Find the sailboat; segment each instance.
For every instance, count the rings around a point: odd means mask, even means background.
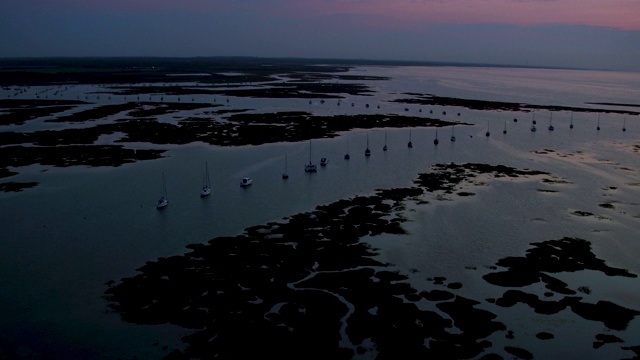
[[[344,159],[347,160],[351,159],[350,158],[349,151],[349,142],[348,135],[346,139],[347,141],[347,151],[345,155],[344,154]]]
[[[205,171],[203,174],[203,184],[202,189],[200,195],[203,198],[210,195],[211,193],[210,181],[207,162],[205,162]]]
[[[387,151],[388,150],[387,143],[387,133],[385,130],[385,142],[383,147],[383,151]]]
[[[600,129],[600,114],[598,114],[597,127],[598,132]]]
[[[573,129],[574,125],[573,124],[573,111],[571,114],[570,127],[570,129]]]
[[[507,125],[507,121],[505,118],[504,125],[503,134],[507,134],[507,130],[506,125]]]
[[[536,132],[536,130],[537,130],[535,125],[536,125],[535,115],[535,111],[533,111],[532,114],[533,115],[532,119],[532,123],[531,130],[532,132]]]
[[[157,209],[161,209],[167,206],[168,205],[168,201],[166,187],[166,183],[164,173],[163,171],[163,183],[164,195],[158,199],[157,204]]]
[[[454,127],[452,124],[452,130],[450,140],[453,142],[457,141],[456,140],[456,138],[454,134]]]
[[[309,164],[306,164],[304,169],[305,171],[310,173],[318,171],[317,170],[316,165],[312,163],[311,158],[311,141],[310,139],[309,146]]]
[[[551,131],[555,130],[554,129],[553,125],[552,124],[552,113],[550,113],[550,117],[548,130]]]
[[[623,126],[622,131],[625,132],[626,132],[626,117],[624,117],[623,120]]]
[[[407,143],[408,148],[412,148],[413,146],[411,139],[411,127],[409,130],[409,140],[408,145]]]
[[[282,179],[286,179],[285,180],[289,178],[289,176],[287,172],[287,156],[285,153],[285,159],[284,170],[282,174]]]
[[[485,134],[486,137],[489,137],[490,136],[489,125],[489,120],[487,123],[487,130]]]
[[[371,154],[371,152],[369,148],[369,141],[368,132],[367,134],[367,146],[365,152],[365,156],[370,156]]]
[[[434,145],[438,145],[439,142],[438,137],[438,131],[436,127],[436,132],[434,141]]]

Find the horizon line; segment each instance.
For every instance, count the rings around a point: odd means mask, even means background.
[[[59,59],[180,59],[184,60],[189,59],[239,59],[262,60],[280,60],[297,61],[333,64],[356,65],[405,66],[438,66],[500,68],[511,68],[534,69],[591,71],[604,71],[637,73],[638,71],[610,69],[608,68],[588,68],[545,65],[535,65],[492,63],[462,62],[451,61],[421,60],[377,59],[355,58],[334,58],[312,57],[280,56],[265,57],[261,56],[237,55],[216,55],[170,56],[146,55],[122,55],[112,56],[98,55],[76,56],[61,55],[59,56],[6,56],[0,57],[0,61],[13,60],[39,60],[50,59],[54,60]]]

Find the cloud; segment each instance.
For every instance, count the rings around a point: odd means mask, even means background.
[[[605,68],[640,71],[640,32],[635,15],[640,13],[638,0],[609,0],[603,8],[600,0],[398,0],[325,0],[319,1],[267,0],[101,0],[0,0],[0,56],[229,56],[238,55],[276,57],[281,56],[304,57],[351,58],[467,62]]]
[[[312,1],[284,0],[87,0],[2,0],[1,8],[38,8],[53,12],[80,13],[138,14],[160,12],[220,14],[225,13],[232,15],[239,12],[256,12],[267,18],[299,19],[343,15],[357,15],[377,20],[384,19],[387,25],[405,26],[415,22],[439,24],[448,23],[500,23],[520,25],[573,24],[600,26],[624,29],[640,29],[640,1],[636,0],[448,0],[319,0]]]

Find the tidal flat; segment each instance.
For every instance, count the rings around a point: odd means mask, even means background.
[[[7,241],[6,257],[0,264],[2,279],[0,357],[119,359],[150,358],[237,358],[257,356],[352,359],[417,358],[483,359],[516,358],[630,358],[640,356],[640,308],[638,248],[634,237],[640,221],[638,140],[637,84],[610,96],[589,85],[594,73],[541,69],[530,74],[533,85],[507,80],[522,70],[320,63],[257,59],[231,60],[138,59],[134,68],[129,60],[51,59],[51,67],[29,67],[9,61],[0,85],[0,209],[4,215],[0,236]],[[212,195],[199,198],[203,170],[212,174]],[[325,157],[331,161],[313,174],[303,172],[303,165]],[[168,193],[169,205],[160,211],[154,205],[159,195]],[[251,188],[239,187],[241,177],[254,178]]]

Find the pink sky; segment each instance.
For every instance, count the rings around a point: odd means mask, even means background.
[[[298,11],[307,15],[362,14],[378,16],[382,15],[402,21],[416,21],[434,23],[502,23],[520,25],[576,24],[602,26],[625,29],[640,29],[640,0],[467,0],[396,0],[392,1],[382,0],[326,0],[324,1],[302,1],[286,7],[291,12]],[[281,0],[277,2],[283,3],[288,1]]]
[[[282,18],[298,18],[340,15],[357,15],[374,19],[386,18],[385,26],[398,26],[409,25],[414,22],[441,24],[487,23],[523,25],[575,24],[600,26],[631,30],[640,30],[640,0],[392,0],[301,0],[225,0],[219,1],[203,0],[47,0],[49,4],[59,3],[63,7],[73,6],[78,9],[117,12],[167,10],[204,12],[243,11],[258,11],[266,16]]]
[[[245,56],[392,59],[617,69],[640,71],[640,0],[0,0],[0,56]]]

